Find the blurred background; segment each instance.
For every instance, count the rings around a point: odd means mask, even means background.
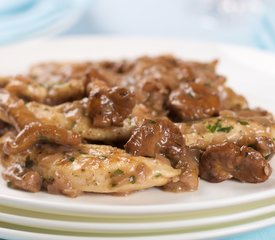
[[[57,36],[69,36],[82,34],[97,35],[112,35],[174,37],[192,40],[212,41],[251,46],[275,52],[275,0],[269,0],[149,0],[0,0],[0,46],[33,38],[47,38]]]

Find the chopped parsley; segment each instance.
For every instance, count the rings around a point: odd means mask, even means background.
[[[71,126],[71,130],[72,129],[76,126],[76,122],[73,122]]]
[[[224,132],[229,133],[233,128],[233,126],[231,126],[223,127],[221,123],[221,120],[216,120],[218,121],[214,124],[213,125],[209,124],[208,123],[207,128],[211,133],[218,132]]]
[[[8,187],[11,188],[12,188],[13,185],[11,181],[8,181],[7,184]]]
[[[25,163],[25,167],[29,169],[30,168],[32,168],[34,164],[33,160],[31,160],[30,156],[27,156],[26,159]]]
[[[155,174],[156,179],[157,178],[163,175],[160,173],[156,173],[158,174]]]
[[[151,124],[156,124],[156,121],[150,119],[147,121]]]
[[[118,176],[124,174],[124,173],[121,169],[117,169],[113,172],[113,176]]]
[[[273,141],[275,141],[275,138],[272,138]]]
[[[136,183],[136,177],[133,175],[129,177],[129,182],[132,184]]]
[[[243,120],[239,120],[238,122],[242,125],[248,125],[249,123],[248,122]]]
[[[72,162],[74,162],[75,158],[74,156],[67,156],[67,161]]]
[[[39,141],[42,141],[44,143],[49,143],[50,141],[48,138],[42,135],[39,136]]]

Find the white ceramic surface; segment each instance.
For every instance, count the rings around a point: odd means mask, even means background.
[[[0,49],[0,64],[0,74],[14,74],[24,71],[29,65],[40,61],[61,60],[89,60],[107,58],[117,58],[138,56],[144,54],[154,54],[171,53],[186,59],[203,60],[210,60],[214,58],[219,58],[221,62],[218,71],[228,77],[228,84],[247,97],[252,106],[261,106],[275,112],[274,105],[275,70],[274,66],[275,56],[273,55],[251,49],[205,43],[194,43],[168,39],[152,39],[96,37],[96,38],[81,37],[77,38],[60,39],[44,42],[34,41]],[[228,206],[242,203],[246,203],[275,196],[275,173],[273,173],[269,180],[261,184],[247,184],[231,181],[215,184],[200,181],[199,191],[191,193],[169,193],[156,189],[138,192],[126,197],[119,197],[96,194],[86,194],[75,199],[68,198],[64,196],[51,195],[43,192],[32,194],[7,188],[5,182],[0,178],[0,204],[20,208],[30,209],[43,212],[51,212],[72,215],[89,215],[93,214],[104,215],[135,215],[166,214]],[[273,158],[272,165],[275,163]]]
[[[172,232],[167,234],[153,235],[134,236],[129,234],[123,236],[119,236],[119,239],[146,240],[179,240],[177,239],[185,240],[189,240],[214,239],[212,238],[227,236],[257,229],[269,226],[275,223],[275,217],[267,217],[265,218],[260,218],[253,221],[250,219],[241,223],[225,225],[211,228],[212,229],[193,228],[192,231],[186,232]],[[109,240],[114,239],[112,234],[110,235],[101,235],[101,236],[94,234],[74,234],[70,233],[66,234],[61,232],[44,231],[40,229],[25,229],[21,227],[15,227],[9,228],[0,226],[1,237],[5,239],[11,240],[15,239],[26,240],[38,240],[36,239],[45,240],[53,239],[58,240],[99,240]]]
[[[188,229],[191,227],[199,227],[245,220],[249,221],[250,218],[261,217],[267,214],[275,217],[275,204],[265,206],[263,202],[263,207],[255,206],[249,210],[245,209],[243,211],[241,206],[237,212],[233,208],[231,213],[223,209],[214,209],[216,215],[210,215],[204,212],[197,214],[186,216],[179,216],[175,219],[155,219],[151,221],[146,220],[138,222],[133,221],[133,219],[120,221],[119,219],[113,219],[113,221],[107,221],[105,222],[101,219],[83,219],[66,216],[59,216],[55,215],[51,216],[46,216],[42,213],[37,213],[29,212],[23,213],[19,211],[10,213],[9,211],[3,212],[0,209],[0,218],[2,222],[14,224],[29,227],[53,230],[65,231],[69,230],[73,232],[98,233],[136,233],[141,231],[144,232],[157,232],[169,230]]]

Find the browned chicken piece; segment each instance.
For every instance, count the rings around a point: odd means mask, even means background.
[[[88,106],[88,112],[91,119],[92,125],[95,127],[104,128],[114,126],[122,126],[125,119],[131,114],[133,109],[135,105],[135,97],[128,89],[124,88],[115,87],[109,88],[107,86],[102,86],[102,83],[97,83],[100,81],[96,81],[90,83],[91,90],[89,95]]]
[[[90,118],[87,113],[87,109],[88,99],[84,99],[83,101],[77,101],[65,103],[61,105],[53,107],[48,106],[33,102],[28,103],[26,106],[31,112],[35,114],[36,118],[40,119],[42,123],[49,124],[54,124],[58,126],[74,132],[80,134],[83,138],[94,141],[101,141],[105,142],[116,141],[120,141],[125,140],[129,138],[133,130],[136,126],[136,119],[131,117],[127,118],[123,121],[123,126],[113,126],[104,128],[94,127]]]
[[[180,129],[185,139],[186,145],[192,148],[206,149],[209,145],[213,145],[226,142],[232,142],[236,143],[241,146],[244,145],[252,145],[256,143],[256,137],[261,136],[267,137],[271,139],[275,137],[275,127],[273,123],[267,122],[264,123],[253,120],[245,119],[240,119],[225,117],[219,117],[215,118],[211,118],[187,123],[178,123],[177,125]]]
[[[175,116],[176,120],[183,121],[187,121],[205,118],[217,115],[220,109],[220,100],[217,94],[208,87],[200,84],[192,83],[185,83],[181,84],[179,88],[171,92],[169,99],[168,106],[171,116]]]
[[[201,178],[210,182],[221,182],[225,180],[233,178],[242,182],[254,183],[258,183],[266,181],[269,177],[272,171],[271,167],[264,157],[258,152],[252,148],[245,146],[240,147],[233,143],[225,143],[208,147],[202,155],[199,166],[200,174]]]
[[[134,118],[126,118],[123,123],[123,126],[119,127],[114,126],[106,128],[97,128],[93,126],[90,118],[87,113],[88,98],[81,101],[70,102],[54,107],[41,104],[36,102],[32,102],[25,104],[22,100],[18,100],[16,97],[12,96],[5,90],[0,90],[0,119],[16,127],[19,132],[22,129],[27,125],[33,122],[39,122],[45,125],[53,125],[57,127],[66,129],[78,134],[83,138],[95,141],[105,141],[103,142],[118,141],[128,139],[137,123]]]
[[[30,100],[40,102],[44,102],[44,101],[47,97],[47,89],[40,84],[36,82],[35,82],[30,78],[20,75],[11,79],[7,85],[6,84],[5,89],[14,95],[25,100]]]
[[[38,100],[31,97],[29,93],[26,93],[30,100],[34,100],[38,102],[44,103],[51,105],[55,105],[63,103],[69,101],[78,100],[84,97],[88,96],[89,92],[86,88],[88,83],[94,79],[104,80],[109,85],[114,85],[118,82],[118,78],[115,72],[111,72],[108,68],[104,68],[104,64],[88,62],[86,63],[45,63],[36,65],[31,68],[29,72],[29,75],[32,80],[33,81],[29,84],[29,88],[35,88],[37,85],[46,92],[46,96],[42,97]]]
[[[86,95],[85,93],[85,89],[87,80],[86,79],[84,75],[82,78],[76,79],[70,79],[70,81],[61,84],[57,84],[47,89],[47,97],[41,102],[43,102],[50,105],[55,105],[70,101],[82,99]]]
[[[28,101],[34,101],[42,103],[46,103],[52,105],[59,104],[67,101],[79,99],[83,98],[85,95],[85,91],[87,79],[88,66],[86,70],[81,68],[82,71],[78,72],[73,72],[69,70],[64,67],[64,71],[59,72],[59,74],[49,71],[49,73],[44,69],[43,73],[46,73],[41,75],[39,73],[39,66],[32,74],[32,70],[29,75],[24,76],[20,75],[10,79],[3,87],[13,94]],[[73,65],[68,65],[67,68],[77,68]],[[48,64],[42,64],[43,66]],[[50,70],[52,68],[49,66]]]
[[[19,154],[7,155],[2,159],[3,164],[6,168],[4,175],[10,186],[33,192],[39,189],[39,185],[40,181],[37,174],[43,179],[43,185],[49,193],[59,194],[58,193],[67,195],[74,198],[82,192],[113,193],[127,193],[156,186],[161,186],[166,184],[171,181],[180,174],[180,170],[174,169],[170,166],[170,163],[161,160],[149,158],[132,156],[128,154],[123,150],[109,146],[84,144],[75,149],[59,146],[45,144],[37,145],[28,151]]]
[[[93,65],[93,63],[89,62],[80,63],[66,62],[61,63],[57,62],[46,62],[44,63],[36,64],[30,67],[30,68],[28,72],[28,76],[35,80],[35,82],[42,84],[44,86],[51,87],[55,85],[60,84],[67,82],[71,79],[79,79],[88,74],[90,70]]]
[[[58,84],[67,82],[71,79],[78,79],[82,78],[86,76],[90,79],[96,78],[104,81],[110,86],[117,86],[121,78],[121,75],[126,74],[127,69],[131,68],[131,62],[123,60],[121,61],[103,61],[78,63],[68,62],[58,63],[60,62],[53,62],[37,64],[31,67],[28,74],[36,81],[42,84],[48,84],[45,86],[53,86]]]
[[[140,127],[136,128],[133,134],[125,146],[126,151],[134,155],[146,156],[151,157],[155,157],[161,159],[169,159],[173,167],[181,170],[181,173],[177,181],[171,182],[164,186],[164,190],[177,191],[195,191],[198,187],[198,164],[188,148],[185,145],[183,137],[179,130],[170,120],[166,119],[158,119],[156,120],[144,120],[143,124]]]
[[[260,108],[253,109],[245,108],[246,109],[237,110],[231,111],[233,110],[226,110],[220,111],[219,115],[223,117],[227,117],[243,119],[249,119],[264,123],[268,122],[273,123],[274,121],[273,115],[269,112]]]

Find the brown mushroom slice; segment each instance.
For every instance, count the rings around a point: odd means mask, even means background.
[[[23,130],[17,135],[14,141],[7,141],[3,147],[3,151],[7,154],[14,154],[22,152],[30,148],[35,144],[41,141],[45,142],[50,142],[62,145],[65,145],[73,147],[78,146],[81,142],[81,138],[78,134],[68,131],[65,129],[61,128],[51,125],[44,125],[40,123],[34,122],[25,126]]]
[[[3,176],[4,180],[7,181],[9,187],[26,191],[31,192],[38,192],[41,190],[42,184],[42,178],[38,172],[31,170],[27,169],[23,169],[19,164],[13,164],[4,171]]]
[[[8,124],[12,125],[19,131],[24,128],[24,127],[30,123],[35,122],[39,122],[39,121],[31,111],[29,111],[25,104],[23,100],[17,98],[17,97],[13,95],[9,92],[1,88],[0,93],[0,119],[5,122],[10,123]]]
[[[217,115],[220,109],[220,100],[218,95],[210,88],[206,86],[200,84],[192,83],[185,83],[180,85],[178,89],[172,91],[169,97],[168,108],[172,117],[175,117],[176,120],[183,121],[187,121],[205,118]]]
[[[225,143],[223,144],[215,145],[208,147],[201,157],[199,166],[200,174],[201,178],[210,182],[221,182],[232,178],[238,180],[242,182],[254,183],[258,183],[266,181],[269,177],[272,171],[271,167],[264,157],[258,152],[252,148],[245,146],[240,147],[233,143]]]
[[[181,170],[181,174],[177,180],[163,187],[165,190],[176,191],[195,191],[198,187],[198,164],[188,148],[185,145],[182,135],[177,127],[169,120],[162,118],[164,119],[148,120],[144,120],[141,126],[137,127],[134,131],[131,137],[125,146],[126,151],[132,154],[137,155],[159,158],[165,160],[169,159],[173,167]]]
[[[87,110],[91,119],[93,126],[96,127],[102,128],[114,126],[122,126],[125,119],[131,114],[133,109],[135,105],[135,96],[127,88],[123,88],[115,87],[109,88],[103,84],[98,81],[90,83],[90,87],[91,89],[87,106],[88,108]]]
[[[257,136],[256,139],[255,143],[252,145],[250,146],[262,154],[266,160],[270,160],[274,155],[275,151],[275,147],[274,140],[268,137],[264,136]]]

